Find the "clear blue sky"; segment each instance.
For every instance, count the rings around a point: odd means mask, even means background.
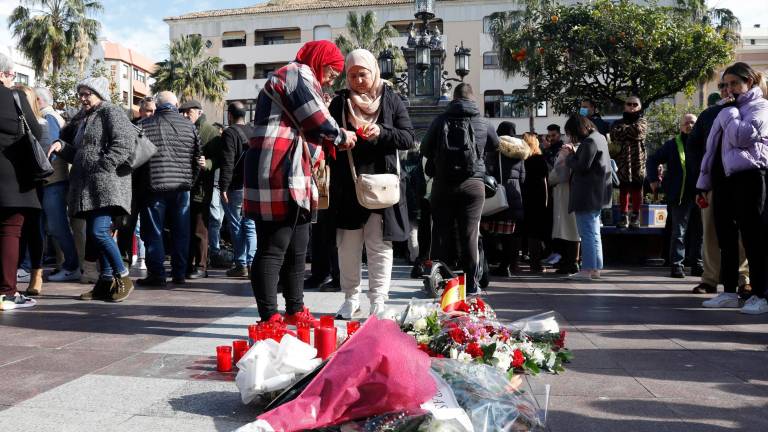
[[[137,50],[156,62],[167,57],[168,34],[168,26],[161,20],[165,17],[178,15],[195,11],[241,7],[257,4],[261,0],[227,0],[223,1],[209,0],[101,0],[105,10],[99,18],[102,23],[102,35],[113,41]],[[743,28],[749,28],[760,22],[764,28],[768,27],[768,8],[765,0],[708,0],[709,7],[730,8],[742,22]],[[19,4],[19,0],[0,0],[0,47],[4,52],[6,45],[13,44],[7,26],[7,18],[13,8]]]

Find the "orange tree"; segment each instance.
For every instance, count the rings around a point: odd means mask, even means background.
[[[734,45],[723,32],[704,22],[690,19],[690,14],[681,8],[640,5],[627,1],[598,0],[587,4],[562,5],[552,2],[539,2],[526,12],[527,22],[519,19],[520,12],[500,12],[492,17],[491,31],[502,69],[511,74],[520,74],[529,78],[529,91],[517,98],[517,103],[527,107],[548,100],[557,112],[566,113],[574,111],[582,98],[591,98],[600,104],[621,103],[628,94],[637,94],[645,106],[682,91],[693,92],[695,84],[732,59]]]

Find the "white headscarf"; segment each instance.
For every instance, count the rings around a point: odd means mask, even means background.
[[[348,120],[356,128],[375,122],[379,116],[380,105],[384,84],[381,78],[377,60],[370,51],[363,49],[357,49],[352,51],[347,55],[345,63],[345,69],[347,76],[347,87],[350,92],[350,99],[348,100],[349,114]],[[362,67],[370,71],[374,83],[368,93],[359,93],[354,91],[349,81],[349,71],[356,66]]]

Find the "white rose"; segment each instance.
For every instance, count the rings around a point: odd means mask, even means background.
[[[472,361],[473,357],[469,354],[465,352],[463,352],[459,354],[457,359],[462,362],[466,363],[470,363]]]
[[[550,370],[554,368],[556,360],[556,353],[554,352],[548,352],[546,366]]]
[[[427,329],[427,322],[425,318],[420,318],[413,323],[413,327],[415,331],[419,332],[423,331]]]
[[[492,363],[494,366],[502,370],[506,371],[509,367],[511,363],[511,356],[507,352],[500,350],[496,350],[493,354]]]
[[[531,358],[538,364],[543,364],[543,363],[546,359],[544,352],[540,349],[536,348],[535,350],[534,348]]]
[[[430,341],[430,337],[427,335],[417,335],[416,338],[417,342],[420,343],[428,344]]]

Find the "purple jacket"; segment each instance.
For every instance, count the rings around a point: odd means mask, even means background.
[[[711,172],[718,140],[722,139],[721,156],[726,176],[730,176],[735,173],[755,169],[764,169],[768,167],[768,100],[764,99],[760,87],[754,87],[747,92],[737,97],[736,106],[729,106],[720,111],[714,123],[707,139],[706,152],[702,161],[700,176],[697,183],[697,188],[706,191],[711,190]]]

